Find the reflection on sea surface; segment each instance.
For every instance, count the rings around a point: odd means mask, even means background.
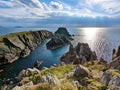
[[[78,28],[76,31],[74,39],[75,39],[73,43],[75,45],[79,42],[84,43],[88,43],[90,47],[94,52],[95,50],[99,59],[101,57],[108,61],[112,60],[111,59],[112,54],[112,50],[113,48],[111,47],[115,47],[118,46],[113,44],[113,42],[116,40],[112,40],[114,39],[109,35],[111,35],[116,32],[108,32],[110,31],[106,29],[108,28],[94,28],[89,27],[85,28]],[[119,32],[118,34],[120,34]],[[115,36],[114,38],[116,38]]]

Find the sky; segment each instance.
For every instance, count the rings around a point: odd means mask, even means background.
[[[59,24],[64,25],[66,24],[76,26],[112,26],[119,26],[120,24],[120,0],[0,0],[0,26],[19,26],[32,27],[36,27],[50,25],[54,25]]]

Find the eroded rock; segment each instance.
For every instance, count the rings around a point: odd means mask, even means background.
[[[58,28],[58,29],[55,33],[53,37],[51,39],[46,45],[47,49],[56,49],[61,47],[67,44],[69,44],[71,40],[73,40],[71,36],[67,30],[66,28],[62,27]]]
[[[40,82],[41,83],[49,83],[50,85],[55,86],[59,84],[60,82],[56,75],[51,74],[47,74],[49,75],[43,76],[41,77]]]
[[[117,50],[113,49],[112,61],[108,64],[108,68],[111,68],[120,70],[120,45]]]
[[[18,76],[17,79],[20,80],[25,77],[30,77],[28,76],[34,75],[40,73],[40,71],[38,69],[34,68],[33,69],[29,68],[25,70],[23,70],[21,71]]]
[[[70,63],[77,64],[83,64],[87,61],[93,60],[97,60],[97,58],[96,53],[91,51],[91,49],[90,49],[88,44],[82,43],[78,43],[78,45],[74,48],[72,44],[70,44],[69,51],[66,53],[60,58],[61,62],[65,62],[65,64],[72,64]]]

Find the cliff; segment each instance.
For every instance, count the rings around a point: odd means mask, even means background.
[[[3,36],[0,37],[0,65],[1,65],[13,62],[14,61],[21,57],[25,57],[29,55],[32,50],[33,50],[44,40],[51,37],[52,35],[52,33],[48,31],[44,30],[39,30],[41,31],[33,31],[23,32],[15,33]]]
[[[69,33],[66,28],[62,27],[58,28],[58,29],[54,34],[51,39],[46,45],[47,49],[52,49],[50,50],[55,49],[56,49],[61,47],[67,44],[70,44],[71,40],[73,40],[71,35]]]

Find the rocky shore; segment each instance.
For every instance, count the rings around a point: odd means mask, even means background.
[[[61,62],[57,65],[55,64],[49,68],[44,67],[41,71],[36,68],[28,68],[21,71],[17,77],[15,77],[17,82],[12,82],[14,81],[9,80],[9,82],[2,85],[1,90],[120,90],[120,47],[119,45],[118,49],[113,49],[112,61],[110,62],[105,61],[103,58],[99,59],[98,59],[94,50],[93,52],[87,43],[78,43],[74,48],[71,42],[69,42],[69,51],[62,56],[61,56],[60,60]],[[6,45],[7,45],[12,53],[13,51],[15,52],[11,54],[15,54],[14,57],[17,54],[23,57],[29,52],[27,49],[32,50],[43,40],[52,36],[52,39],[47,43],[47,47],[50,49],[55,49],[64,45],[68,42],[63,40],[65,40],[65,38],[69,38],[70,40],[71,36],[65,29],[66,28],[59,28],[55,33],[55,35],[52,35],[52,33],[47,31],[38,31],[33,33],[33,32],[21,36],[17,35],[17,37],[15,34],[15,38],[3,38],[2,41],[2,47],[3,51],[0,52],[3,52],[5,50],[7,50]],[[26,46],[23,50],[18,48],[22,48],[23,42]],[[64,39],[61,40],[61,37],[65,37]],[[23,51],[24,50],[24,53],[19,51],[19,50]],[[8,58],[4,57],[5,61],[6,60]],[[19,38],[23,36],[25,37],[23,38]],[[14,42],[10,41],[14,39]],[[16,51],[18,49],[19,53]],[[8,55],[10,52],[8,53],[7,51]],[[55,38],[58,37],[60,38]]]
[[[46,39],[50,38],[52,36],[52,32],[50,32],[45,30],[42,30],[38,31],[31,31],[25,32],[15,33],[3,36],[0,37],[0,65],[1,65],[13,62],[18,59],[22,57],[25,57],[29,55],[31,51],[35,49],[40,43]]]
[[[98,60],[95,54],[95,52],[92,52],[88,44],[84,43],[77,43],[79,44],[75,47],[74,48],[71,44],[70,46],[70,50],[67,53],[62,56],[62,61],[65,61],[57,65],[52,66],[49,68],[44,68],[41,70],[39,70],[35,68],[29,68],[25,70],[22,70],[16,78],[18,82],[13,84],[5,85],[2,86],[2,90],[120,90],[120,73],[119,68],[113,68],[113,63],[112,66],[112,67],[110,66],[111,64],[114,60],[110,62],[111,63],[108,63],[101,58],[102,59]],[[113,54],[113,58],[117,56],[117,57],[120,56],[119,49],[119,47]],[[76,58],[82,58],[77,60],[79,61],[75,63],[73,63]],[[114,67],[118,67],[118,64],[114,64]],[[84,61],[82,60],[85,60],[85,62],[84,63],[80,63]],[[120,59],[115,59],[115,60],[119,60]],[[64,59],[63,57],[64,55]],[[84,56],[84,59],[83,58]]]

